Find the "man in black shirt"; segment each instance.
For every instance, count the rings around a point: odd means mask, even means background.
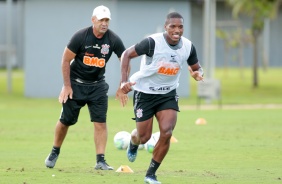
[[[116,54],[119,60],[125,48],[123,43],[119,36],[115,34],[112,30],[108,29],[111,16],[110,10],[104,6],[99,6],[94,9],[92,17],[92,26],[87,27],[80,30],[75,33],[69,42],[63,53],[62,62],[63,86],[59,98],[59,102],[62,103],[62,109],[60,118],[56,125],[54,141],[52,150],[45,161],[45,165],[49,168],[53,168],[55,165],[59,155],[61,146],[67,133],[69,126],[73,125],[77,122],[79,114],[81,108],[87,104],[89,111],[91,121],[94,125],[94,140],[96,151],[96,157],[97,161],[95,169],[99,170],[113,170],[113,168],[106,163],[105,156],[105,152],[107,140],[107,131],[106,120],[108,105],[108,97],[107,95],[109,87],[105,80],[105,67],[113,52]],[[119,99],[127,100],[127,98],[118,88]]]

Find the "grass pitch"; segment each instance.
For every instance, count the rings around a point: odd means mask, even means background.
[[[89,121],[87,108],[83,108],[78,123],[70,128],[62,148],[60,156],[54,169],[45,168],[44,160],[52,148],[55,124],[59,116],[61,107],[56,99],[31,99],[22,97],[22,78],[15,78],[15,94],[7,94],[1,91],[0,100],[0,184],[30,184],[34,183],[38,184],[63,183],[75,184],[80,183],[102,183],[115,184],[142,183],[152,155],[141,149],[134,164],[127,161],[125,150],[118,150],[114,147],[113,138],[116,133],[121,130],[130,131],[135,127],[135,123],[131,120],[132,114],[131,100],[126,108],[121,108],[118,102],[111,98],[109,106],[108,119],[109,136],[106,155],[107,162],[114,167],[114,171],[98,171],[93,169],[96,159],[93,138],[93,126]],[[178,122],[173,135],[179,142],[171,144],[170,151],[157,172],[158,179],[164,184],[184,184],[188,183],[195,184],[254,184],[261,183],[265,184],[282,182],[282,130],[282,108],[250,109],[217,109],[207,110],[203,109],[197,110],[194,106],[186,108],[189,103],[193,103],[195,99],[180,99],[180,105],[181,111],[178,115]],[[135,173],[119,173],[115,171],[120,165],[128,165]],[[200,117],[207,119],[207,125],[196,125],[195,120]],[[279,103],[279,93],[276,101],[270,100],[264,103]],[[265,94],[267,99],[273,99],[271,92]],[[154,132],[159,131],[155,120]],[[2,91],[4,83],[1,77],[0,85]],[[227,101],[235,101],[239,102],[230,97]],[[226,96],[237,96],[230,93]],[[262,82],[262,86],[269,85]],[[256,93],[261,93],[258,89]]]

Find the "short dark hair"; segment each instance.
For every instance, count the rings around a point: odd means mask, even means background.
[[[171,18],[182,18],[183,19],[182,15],[176,12],[172,12],[167,15],[167,20]]]

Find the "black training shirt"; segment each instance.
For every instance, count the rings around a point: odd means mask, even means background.
[[[108,30],[101,39],[95,37],[93,33],[93,27],[91,26],[82,29],[76,32],[73,36],[66,47],[76,54],[75,58],[71,63],[71,67],[70,76],[72,81],[76,81],[78,80],[84,83],[92,83],[104,79],[105,70],[106,64],[110,58],[113,52],[120,58],[125,48],[123,43],[119,36],[109,29]]]

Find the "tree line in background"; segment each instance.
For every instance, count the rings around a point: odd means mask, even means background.
[[[262,34],[264,30],[264,26],[265,20],[270,19],[275,19],[278,13],[281,3],[282,5],[282,0],[227,0],[226,4],[232,8],[232,13],[233,17],[237,19],[240,14],[244,14],[251,18],[251,24],[250,31],[243,32],[239,22],[234,22],[237,27],[236,31],[232,33],[223,31],[221,28],[217,29],[217,36],[224,40],[224,44],[226,52],[228,53],[230,48],[239,48],[239,57],[238,59],[240,67],[243,67],[242,58],[242,49],[243,45],[248,44],[252,44],[253,48],[253,63],[252,67],[253,73],[253,79],[252,83],[254,88],[258,88],[258,62],[259,48],[258,39]],[[225,67],[227,64],[225,60]]]

